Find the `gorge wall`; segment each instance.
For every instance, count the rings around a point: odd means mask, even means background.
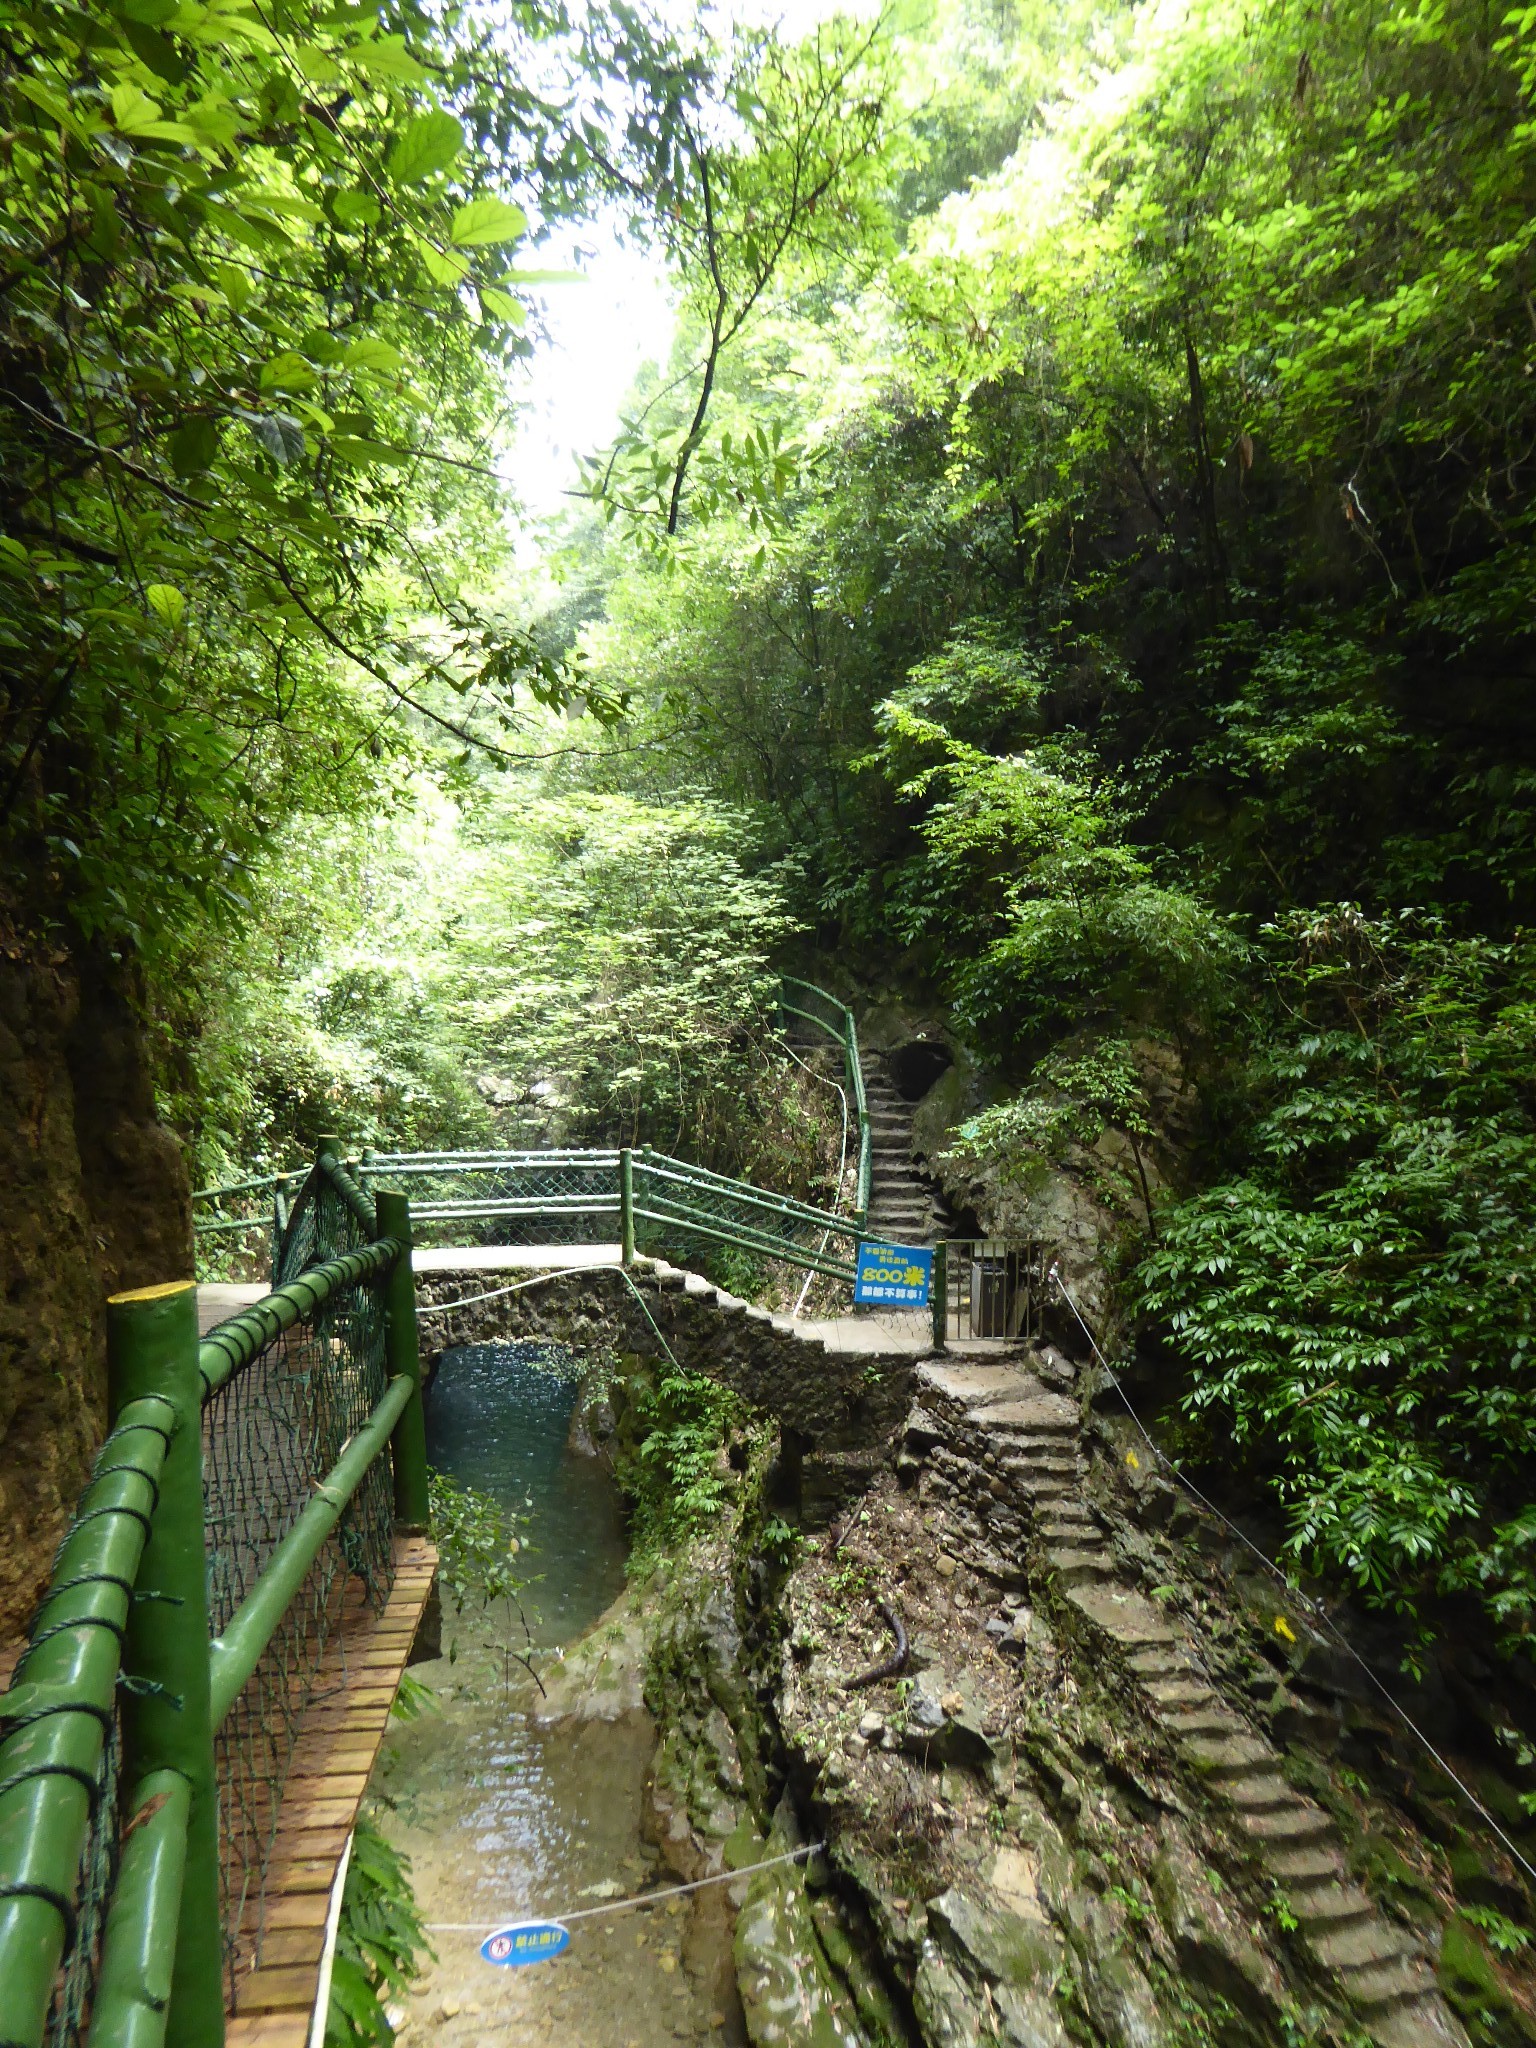
[[[0,1180],[8,1190],[0,1230],[0,1637],[17,1632],[35,1602],[105,1423],[105,1299],[116,1289],[187,1277],[193,1272],[189,1187],[179,1148],[157,1117],[132,971],[95,948],[35,937],[0,918]]]

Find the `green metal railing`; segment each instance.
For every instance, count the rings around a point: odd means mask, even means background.
[[[684,1254],[698,1243],[728,1245],[851,1282],[859,1233],[857,1219],[812,1207],[645,1148],[608,1150],[454,1153],[367,1153],[357,1163],[364,1188],[378,1176],[410,1187],[417,1242],[441,1241],[458,1245],[617,1243],[642,1252]]]
[[[619,1152],[617,1148],[362,1153],[344,1163],[358,1172],[354,1195],[379,1171],[406,1172],[422,1189],[415,1207],[417,1225],[440,1243],[588,1243],[614,1236],[619,1218]],[[818,1258],[801,1257],[818,1232],[853,1240],[867,1217],[871,1177],[871,1137],[856,1025],[848,1006],[814,984],[788,976],[781,982],[780,1018],[806,1024],[838,1046],[856,1138],[856,1173],[851,1215],[818,1211],[682,1162],[647,1153],[658,1161],[649,1221],[659,1230],[686,1228],[693,1238],[743,1243],[751,1249],[823,1270]],[[284,1250],[309,1170],[292,1169],[193,1192],[195,1235],[203,1252],[228,1246],[255,1251],[263,1235],[269,1239],[272,1271],[280,1278],[293,1264]],[[849,1262],[833,1254],[830,1269],[841,1275]]]
[[[842,1052],[845,1080],[855,1113],[858,1132],[857,1171],[854,1210],[861,1227],[867,1218],[871,1188],[872,1166],[871,1134],[856,1024],[851,1010],[819,986],[794,977],[784,977],[781,984],[781,1015],[808,1024],[838,1044]]]
[[[265,1299],[199,1341],[194,1284],[177,1283],[115,1295],[108,1306],[109,1431],[62,1545],[10,1690],[0,1699],[0,2048],[219,2048],[237,1944],[261,1889],[297,1728],[322,1653],[354,1598],[381,1604],[388,1591],[394,1529],[426,1524],[426,1466],[407,1199],[392,1190],[365,1196],[326,1140],[289,1216],[282,1250],[302,1267]],[[208,1939],[212,1900],[220,1899],[222,1941]]]
[[[275,1266],[277,1245],[286,1227],[293,1201],[308,1176],[309,1168],[298,1168],[197,1190],[192,1193],[194,1232],[201,1251],[228,1249],[236,1253],[254,1252],[265,1237],[269,1263]]]

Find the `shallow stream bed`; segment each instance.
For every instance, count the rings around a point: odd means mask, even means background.
[[[517,1614],[483,1610],[456,1617],[445,1602],[443,1647],[458,1653],[413,1670],[437,1698],[415,1721],[395,1722],[370,1788],[379,1822],[412,1859],[416,1894],[437,1952],[409,2000],[401,2038],[407,2048],[432,2040],[456,2048],[659,2048],[736,2039],[728,1911],[719,1890],[574,1921],[570,1949],[551,1961],[515,1969],[491,1967],[478,1956],[479,1939],[498,1924],[583,1910],[676,1882],[641,1833],[656,1730],[642,1706],[594,1719],[578,1710],[541,1723],[539,1685],[507,1652],[526,1646]],[[624,1545],[618,1492],[603,1460],[573,1453],[568,1440],[580,1369],[571,1356],[527,1346],[484,1345],[446,1354],[428,1400],[429,1456],[436,1467],[527,1516],[531,1575],[527,1613],[540,1670],[596,1624],[623,1589]]]

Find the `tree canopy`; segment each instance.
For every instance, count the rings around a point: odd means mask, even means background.
[[[1177,1067],[1200,1106],[1192,1136],[1133,1203],[1118,1252],[1122,1301],[1186,1453],[1218,1464],[1235,1445],[1285,1521],[1290,1558],[1417,1616],[1457,1601],[1514,1653],[1536,1641],[1529,1443],[1536,1138],[1528,935],[1536,904],[1531,451],[1536,447],[1536,12],[1445,0],[1077,5],[955,0],[823,24],[798,43],[757,28],[679,29],[623,6],[336,10],[255,0],[21,0],[0,50],[0,636],[9,913],[148,959],[168,1106],[209,1161],[284,1149],[331,1080],[360,1128],[500,1132],[542,1086],[583,1131],[640,1133],[737,1166],[795,1138],[765,1086],[764,990],[793,952],[943,999],[995,1097],[963,1142],[1021,1169],[1112,1126],[1153,1142],[1138,1047]],[[679,309],[671,359],[647,366],[536,572],[510,555],[509,369],[538,339],[541,240],[604,207],[667,270]]]

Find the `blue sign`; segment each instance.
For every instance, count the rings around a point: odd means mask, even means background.
[[[480,1954],[490,1964],[506,1967],[517,1967],[545,1961],[563,1952],[570,1944],[570,1931],[560,1923],[549,1921],[531,1921],[510,1926],[493,1933],[481,1944]]]
[[[858,1252],[854,1296],[855,1303],[923,1307],[929,1303],[932,1275],[933,1249],[877,1243],[861,1243]]]

